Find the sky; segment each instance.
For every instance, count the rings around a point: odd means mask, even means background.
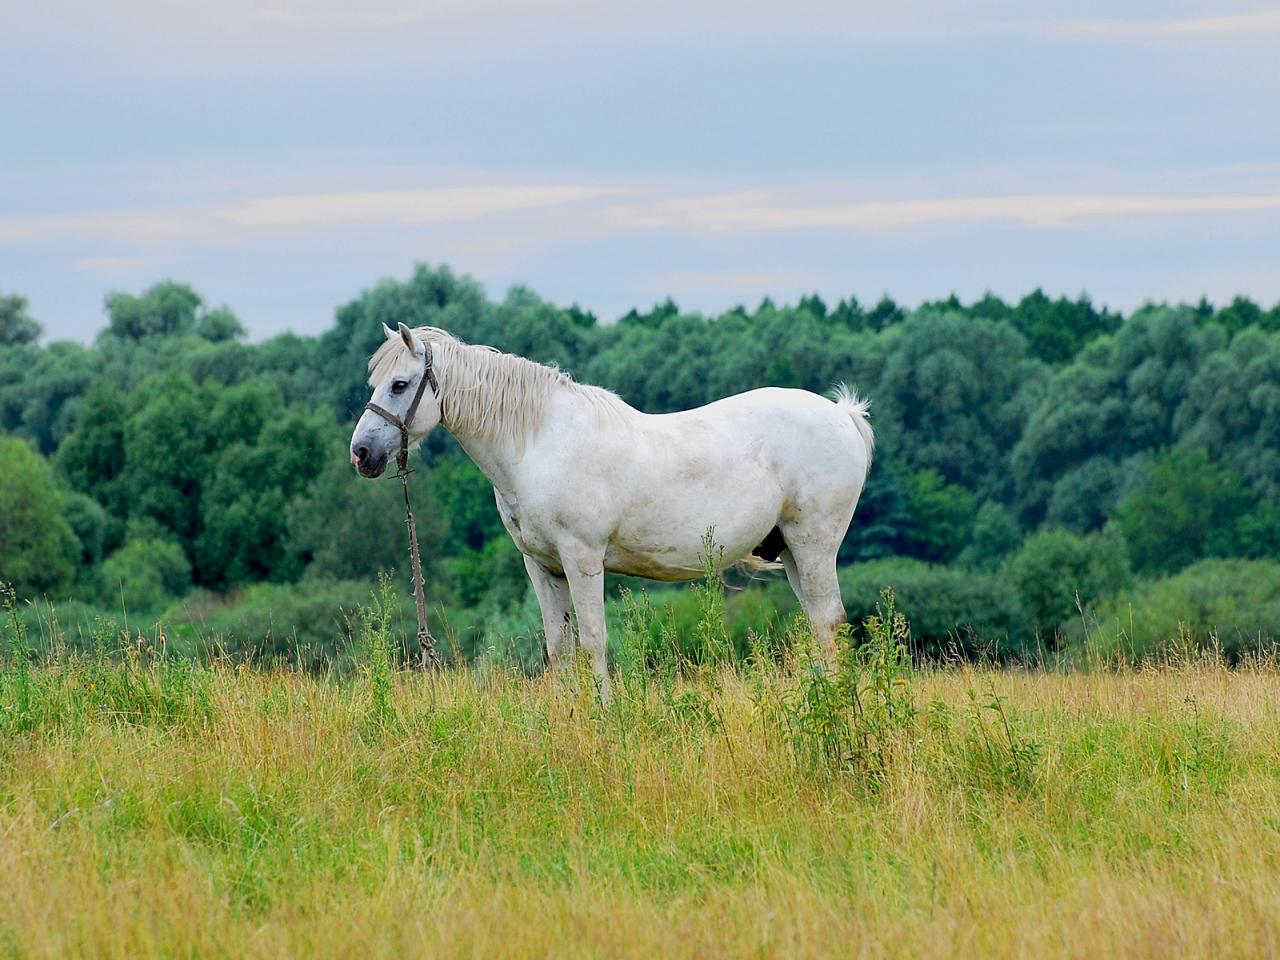
[[[1035,287],[1128,310],[1147,300],[1280,300],[1280,6],[1135,0],[894,0],[706,0],[616,3],[609,0],[204,0],[0,1],[0,293],[23,294],[52,339],[90,340],[105,323],[103,296],[169,279],[190,283],[211,306],[230,305],[255,338],[328,328],[336,308],[384,278],[407,278],[415,263],[444,264],[483,283],[494,298],[518,283],[559,304],[579,303],[605,321],[672,296],[683,308],[711,312],[816,292],[830,302],[852,294],[867,303],[887,292],[901,303],[991,291],[1014,300]]]

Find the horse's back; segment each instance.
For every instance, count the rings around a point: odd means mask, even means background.
[[[633,505],[629,519],[638,526],[662,528],[662,537],[677,537],[694,529],[699,536],[710,526],[715,526],[718,541],[741,557],[759,544],[776,524],[808,515],[850,516],[863,487],[870,453],[847,409],[808,391],[764,387],[688,411],[640,419],[640,437],[628,445],[629,481],[623,484]]]
[[[773,475],[788,481],[810,477],[816,472],[830,475],[860,489],[869,465],[870,451],[848,408],[807,390],[765,387],[734,395],[691,410],[645,418],[657,433],[691,455],[705,457],[709,448],[718,451],[720,459],[743,458],[743,465],[766,467]]]

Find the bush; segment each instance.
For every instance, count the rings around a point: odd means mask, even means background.
[[[844,568],[839,575],[843,599],[851,621],[858,624],[875,615],[877,602],[884,588],[892,587],[898,607],[909,619],[913,638],[913,655],[940,658],[957,654],[967,657],[994,655],[1004,657],[1030,657],[1034,651],[1034,635],[1015,591],[1002,578],[989,573],[932,566],[916,560],[891,559]]]
[[[62,512],[64,499],[54,486],[45,460],[21,439],[0,436],[0,579],[11,583],[20,597],[61,592],[70,582],[74,572],[74,562],[80,555],[80,545]]]
[[[252,662],[286,661],[308,669],[347,669],[351,666],[358,610],[372,602],[373,582],[364,581],[308,582],[304,585],[257,584],[246,589],[232,603],[207,593],[196,593],[170,612],[166,624],[171,640],[196,655],[221,654]],[[416,642],[417,625],[411,595],[395,597],[389,622],[393,640],[403,652]]]
[[[446,559],[443,565],[450,581],[455,586],[458,598],[464,606],[502,609],[519,602],[532,592],[522,555],[505,531],[490,540],[480,550],[464,549],[459,555]]]
[[[1280,639],[1280,563],[1262,560],[1212,559],[1200,562],[1169,578],[1137,584],[1130,590],[1100,605],[1091,618],[1093,624],[1086,637],[1083,628],[1074,631],[1072,646],[1104,657],[1137,661],[1181,643],[1204,647],[1216,642],[1224,656],[1234,661],[1249,653],[1271,649]]]
[[[994,574],[934,566],[915,559],[893,558],[842,568],[839,574],[842,597],[857,638],[865,622],[876,615],[876,607],[885,588],[893,588],[898,609],[909,619],[913,636],[912,654],[935,659],[953,655],[1019,657],[1029,656],[1034,647],[1034,635],[1014,590]],[[749,637],[752,633],[771,648],[781,642],[799,606],[787,583],[779,578],[763,585],[755,584],[729,595],[727,606],[727,635],[736,657],[744,658],[750,650]],[[684,589],[662,589],[649,594],[656,614],[646,622],[650,635],[648,649],[658,649],[664,628],[684,659],[698,664],[704,657],[697,643],[700,608],[694,592]],[[621,604],[609,603],[611,637],[619,636]]]
[[[1076,616],[1080,606],[1089,606],[1114,594],[1125,587],[1130,579],[1124,542],[1113,533],[1082,536],[1062,530],[1043,530],[1028,537],[1020,550],[1008,560],[1003,569],[1004,577],[1017,591],[1036,633],[1052,647],[1057,647],[1064,623]]]
[[[176,598],[187,591],[191,584],[191,567],[181,547],[169,540],[153,539],[138,539],[130,542],[110,556],[103,564],[103,578],[108,595],[103,599],[108,603],[123,603],[125,609],[157,615]]]

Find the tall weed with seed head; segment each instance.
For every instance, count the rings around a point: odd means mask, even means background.
[[[715,544],[714,527],[709,527],[703,535],[701,555],[703,578],[692,586],[699,613],[696,629],[697,653],[701,663],[712,666],[731,662],[733,651],[727,628],[727,608],[722,579],[719,572],[723,564],[724,546]]]
[[[393,696],[395,666],[391,630],[392,613],[395,607],[395,597],[390,578],[384,574],[379,577],[379,584],[373,595],[373,605],[361,607],[358,613],[361,639],[366,652],[366,662],[363,672],[368,683],[370,696],[366,714],[366,722],[369,729],[376,732],[395,725],[397,718]]]
[[[774,688],[773,702],[761,710],[762,715],[783,726],[795,755],[807,766],[828,772],[842,772],[863,777],[872,785],[882,780],[895,748],[917,716],[910,681],[912,669],[909,654],[910,629],[905,616],[897,611],[892,588],[886,588],[877,606],[877,613],[865,621],[865,641],[853,645],[849,628],[843,627],[837,640],[838,654],[834,669],[829,667],[817,649],[806,620],[799,616],[785,639],[787,649],[795,650],[795,682]],[[768,686],[762,683],[755,688],[767,695]]]
[[[673,716],[685,721],[692,721],[710,729],[723,729],[724,723],[722,703],[723,686],[721,670],[734,666],[733,650],[728,631],[726,601],[720,571],[723,564],[724,547],[716,545],[713,527],[708,527],[702,538],[702,579],[692,586],[698,610],[698,619],[695,628],[695,651],[692,658],[681,658],[678,640],[673,631],[662,629],[663,645],[674,652],[677,671],[691,682],[676,689],[673,675],[672,683],[663,687],[663,701]]]
[[[724,589],[719,573],[724,549],[715,545],[713,528],[708,529],[702,539],[703,578],[692,587],[698,611],[691,644],[681,636],[669,606],[659,614],[648,595],[622,590],[616,661],[619,683],[618,710],[642,710],[651,694],[655,694],[662,722],[708,729],[722,729],[724,725],[722,671],[734,667],[733,649],[729,637]]]
[[[652,633],[655,616],[652,601],[646,592],[636,593],[626,587],[620,591],[621,618],[617,635],[615,664],[622,697],[642,701],[647,696],[654,673],[666,665],[659,660],[660,644],[654,643]]]
[[[12,666],[6,668],[0,676],[3,680],[3,686],[12,689],[12,708],[4,717],[5,726],[11,729],[22,729],[31,717],[31,653],[27,638],[27,626],[19,611],[16,591],[8,582],[0,582],[0,602],[3,606],[5,621],[5,638],[9,647]],[[4,700],[7,707],[9,698],[5,695]]]

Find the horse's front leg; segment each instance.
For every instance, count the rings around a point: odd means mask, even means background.
[[[610,699],[610,686],[607,657],[607,636],[604,609],[604,578],[603,556],[581,547],[561,551],[561,558],[578,623],[580,640],[591,656],[593,670],[598,682],[602,701],[607,704]]]
[[[558,669],[570,661],[573,647],[573,635],[569,587],[565,577],[552,573],[532,558],[525,556],[524,563],[540,606],[548,658],[552,667]]]

